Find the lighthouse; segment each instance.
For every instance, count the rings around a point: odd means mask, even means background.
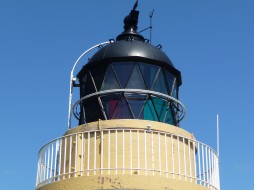
[[[131,11],[124,19],[124,31],[114,39],[95,45],[84,52],[75,63],[71,72],[70,85],[68,128],[64,135],[44,145],[39,151],[36,186],[36,190],[54,190],[113,189],[145,189],[154,190],[158,189],[177,190],[200,190],[211,189],[220,190],[219,173],[219,161],[217,153],[209,146],[197,140],[192,133],[181,128],[180,123],[186,112],[184,105],[179,99],[179,89],[182,83],[181,73],[173,64],[167,55],[161,50],[161,45],[155,46],[138,32],[138,24],[139,14],[136,3]],[[82,58],[97,49],[75,76],[74,71]],[[79,91],[80,97],[74,101],[73,91]],[[72,119],[77,119],[77,126],[72,126]]]

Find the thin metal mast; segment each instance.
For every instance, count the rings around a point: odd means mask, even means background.
[[[219,158],[219,148],[220,150],[219,143],[219,116],[217,113],[217,153]]]
[[[150,16],[150,28],[149,26],[150,30],[150,45],[152,42],[152,19],[154,11],[154,8],[150,13],[149,18]]]

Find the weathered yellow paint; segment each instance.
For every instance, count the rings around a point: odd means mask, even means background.
[[[97,122],[93,122],[81,125],[67,131],[65,134],[66,135],[72,134],[85,131],[99,130],[106,129],[120,128],[139,129],[147,129],[149,125],[150,129],[159,131],[168,132],[174,134],[175,134],[189,138],[194,139],[194,135],[190,133],[181,128],[172,125],[154,121],[147,120],[129,119],[117,119],[115,120],[101,120]]]
[[[131,175],[113,175],[115,174],[108,175],[104,174],[106,175],[89,176],[67,179],[59,181],[49,184],[45,185],[37,190],[87,190],[92,189],[96,190],[101,189],[125,189],[132,190],[130,189],[141,190],[204,190],[208,189],[202,186],[201,186],[194,183],[190,183],[185,181],[174,180],[170,178],[155,176]]]

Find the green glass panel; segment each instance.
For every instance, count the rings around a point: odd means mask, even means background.
[[[104,80],[102,84],[101,90],[117,89],[121,88],[120,87],[118,82],[114,73],[114,71],[113,71],[111,66],[109,66],[106,73]]]
[[[141,73],[137,65],[136,65],[133,70],[127,84],[126,88],[135,89],[146,89],[145,84],[142,77]]]
[[[161,122],[165,121],[164,120],[168,105],[168,102],[160,98],[152,98],[154,105],[158,115],[160,123]]]
[[[149,99],[146,103],[144,109],[144,118],[145,120],[149,120],[158,121],[158,120],[155,110],[153,103],[151,99]]]
[[[141,63],[139,63],[139,67],[140,69],[146,84],[147,89],[150,90],[154,80],[157,72],[158,72],[159,67],[151,64]]]
[[[120,62],[118,63],[113,63],[113,67],[115,70],[117,77],[120,82],[122,88],[125,88],[126,86],[127,80],[129,79],[131,71],[132,71],[135,64],[130,62]]]
[[[154,80],[156,80],[152,87],[152,90],[158,92],[165,94],[167,94],[167,92],[164,76],[162,71],[161,69],[158,75],[157,79]]]

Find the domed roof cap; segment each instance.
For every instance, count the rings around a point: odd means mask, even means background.
[[[152,45],[142,41],[136,40],[127,41],[125,40],[120,40],[110,44],[102,48],[97,52],[93,55],[89,62],[90,63],[101,61],[107,59],[118,59],[118,60],[122,58],[126,59],[126,61],[137,60],[135,61],[146,60],[162,62],[163,62],[173,67],[172,63],[166,54],[158,48]]]

